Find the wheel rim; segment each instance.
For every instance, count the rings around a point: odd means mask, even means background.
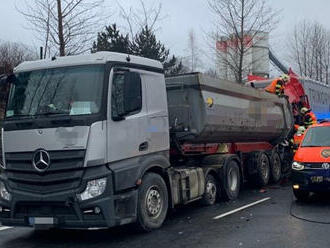
[[[261,173],[263,178],[267,179],[269,175],[269,167],[267,162],[267,158],[263,157],[261,161]]]
[[[214,201],[215,201],[217,192],[216,186],[213,182],[209,181],[208,181],[206,185],[206,194],[209,199],[209,200]]]
[[[280,159],[279,160],[278,156],[274,156],[273,161],[273,168],[272,168],[274,176],[276,177],[274,178],[278,178],[280,174],[280,168],[281,170],[280,166],[281,168]]]
[[[236,170],[232,168],[230,168],[228,175],[229,176],[228,185],[231,191],[236,191],[236,190],[238,183],[238,175],[237,170]]]
[[[147,213],[150,217],[155,218],[159,217],[160,213],[161,215],[162,207],[162,198],[158,187],[156,186],[151,186],[148,190],[146,196],[146,205]]]

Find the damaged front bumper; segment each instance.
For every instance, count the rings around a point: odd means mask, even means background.
[[[330,190],[330,171],[321,169],[315,170],[308,169],[300,171],[293,170],[291,176],[292,184],[294,185],[298,185],[300,190],[315,192],[329,192]]]
[[[23,190],[13,190],[7,187],[11,195],[11,201],[6,201],[0,198],[0,221],[2,225],[9,226],[19,226],[42,227],[46,228],[50,227],[63,228],[105,228],[136,222],[137,189],[126,190],[124,193],[114,193],[112,177],[111,171],[105,166],[101,166],[93,169],[87,169],[82,180],[81,187],[75,190],[60,191],[50,194],[39,194],[28,192]],[[77,194],[81,193],[86,187],[88,181],[99,178],[101,176],[107,178],[107,184],[105,192],[99,196],[88,200],[82,201],[78,199]],[[4,175],[1,175],[0,180],[6,182]]]

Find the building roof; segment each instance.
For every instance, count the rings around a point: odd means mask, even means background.
[[[97,64],[104,64],[111,61],[118,62],[122,62],[127,63],[129,58],[130,63],[140,65],[161,69],[163,69],[162,64],[158,61],[136,56],[126,54],[110,52],[98,52],[95,53],[84,55],[67,56],[63,57],[57,57],[54,59],[49,59],[23,62],[14,69],[15,72],[36,70],[40,69],[61,67],[70,66],[80,65]]]

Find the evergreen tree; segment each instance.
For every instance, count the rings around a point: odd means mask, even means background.
[[[93,43],[92,52],[103,51],[108,51],[124,53],[135,55],[160,61],[163,64],[165,73],[167,75],[173,75],[181,73],[185,71],[181,61],[178,60],[175,56],[169,57],[169,49],[166,49],[164,44],[157,40],[156,36],[153,31],[147,26],[143,27],[141,31],[137,34],[132,42],[130,40],[128,34],[124,36],[120,32],[117,27],[115,23],[111,25],[106,27],[105,31],[98,33],[97,40]]]
[[[171,59],[163,63],[164,68],[166,76],[167,75],[175,75],[186,72],[186,71],[182,63],[182,61],[180,61],[173,55]]]
[[[131,47],[133,55],[135,55],[144,57],[160,61],[163,64],[166,75],[170,75],[177,74],[181,73],[183,66],[181,62],[178,62],[177,58],[173,55],[169,60],[169,49],[166,49],[164,44],[157,40],[156,36],[153,31],[153,30],[146,26],[136,35]]]
[[[122,35],[118,29],[117,28],[116,24],[112,24],[112,25],[107,26],[103,32],[98,33],[97,40],[98,41],[94,41],[93,45],[92,52],[103,51],[108,51],[124,53],[131,54],[131,42],[130,42],[128,34],[126,36]]]
[[[169,50],[165,48],[165,46],[159,41],[157,41],[156,37],[153,31],[147,26],[144,26],[141,31],[136,35],[132,44],[132,51],[134,55],[140,56],[160,61],[162,63],[164,63],[167,59],[169,55]]]

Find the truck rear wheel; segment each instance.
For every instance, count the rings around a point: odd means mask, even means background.
[[[267,185],[269,181],[270,175],[270,163],[267,155],[263,152],[259,152],[256,163],[257,171],[256,175],[255,176],[255,181],[257,186],[262,187]]]
[[[148,232],[158,228],[162,225],[166,217],[168,208],[168,194],[166,185],[163,179],[160,175],[153,173],[149,173],[144,176],[142,180],[142,184],[139,189],[138,197],[137,212],[137,223],[138,229]]]
[[[240,188],[241,177],[238,163],[234,160],[231,160],[227,165],[225,168],[225,178],[223,182],[224,183],[223,188],[223,194],[226,200],[233,200],[237,198],[239,194]]]
[[[271,171],[271,178],[272,182],[276,183],[281,179],[282,171],[281,160],[279,154],[277,152],[273,152],[270,159]]]
[[[205,189],[203,197],[201,201],[203,205],[208,206],[215,204],[219,191],[218,192],[219,187],[213,175],[209,174],[208,174],[205,180]]]

